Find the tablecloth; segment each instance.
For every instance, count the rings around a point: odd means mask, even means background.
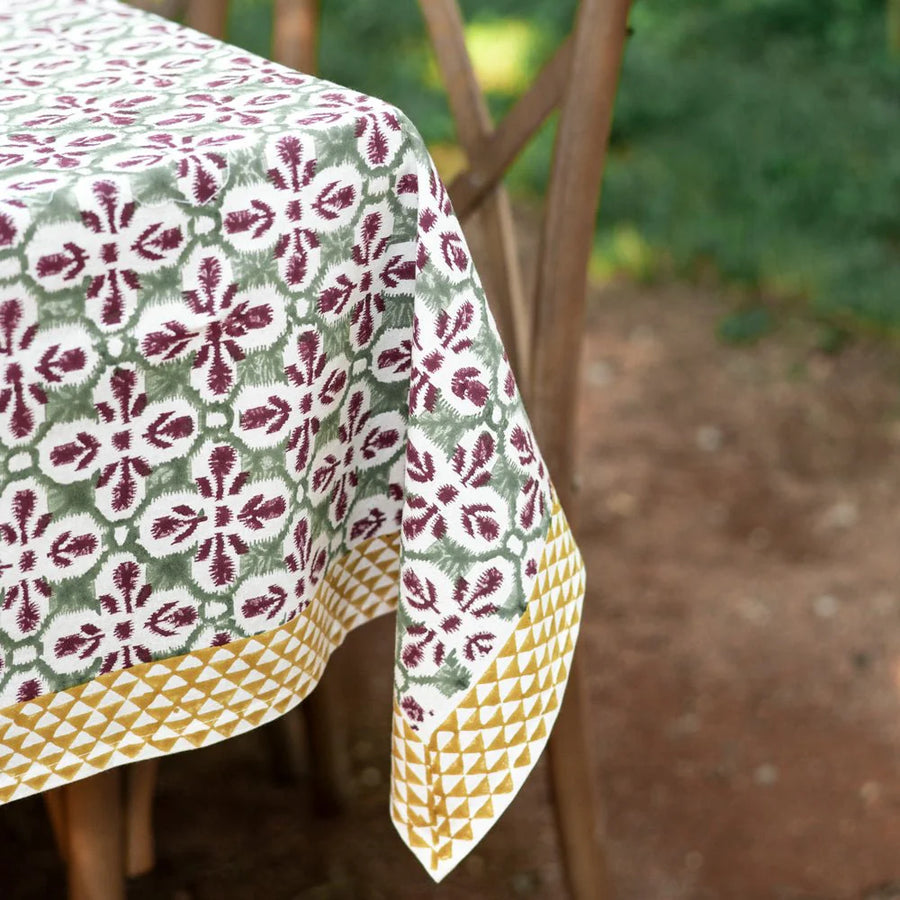
[[[4,0],[0,21],[0,799],[6,802],[136,760],[212,744],[280,716],[308,695],[346,631],[385,612],[397,620],[390,814],[404,840],[436,879],[447,873],[496,820],[532,768],[548,736],[564,689],[584,595],[583,565],[555,496],[448,195],[416,130],[401,112],[384,102],[283,68],[111,0]]]

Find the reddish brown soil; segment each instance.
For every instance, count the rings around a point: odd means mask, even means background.
[[[609,852],[619,900],[890,900],[896,893],[877,887],[900,880],[900,570],[900,360],[886,351],[856,345],[834,359],[813,350],[808,327],[787,326],[754,349],[717,347],[713,334],[722,301],[692,289],[619,287],[605,291],[591,307],[581,415],[583,500],[580,534],[590,576],[582,650],[590,661],[593,726],[609,833]],[[360,661],[342,671],[353,716],[352,743],[358,795],[349,816],[318,820],[309,811],[309,783],[287,788],[273,783],[263,742],[257,734],[164,761],[158,806],[159,868],[130,887],[130,900],[391,900],[505,898],[560,900],[565,896],[542,765],[493,832],[442,886],[434,888],[395,834],[386,813],[392,623],[381,620],[352,636],[343,655]],[[63,880],[38,798],[0,809],[0,897],[7,900],[63,897]]]

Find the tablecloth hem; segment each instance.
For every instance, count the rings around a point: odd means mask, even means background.
[[[398,832],[435,881],[440,881],[468,854],[498,819],[529,775],[546,744],[564,694],[581,617],[585,586],[584,565],[556,497],[533,594],[524,614],[499,654],[443,723],[424,740],[401,709],[395,705],[392,757],[391,817]]]
[[[400,535],[396,533],[364,540],[329,568],[314,599],[299,615],[277,628],[250,637],[113,672],[59,692],[44,695],[0,710],[0,804],[67,784],[120,765],[213,744],[274,720],[300,703],[316,685],[330,656],[351,629],[396,608]]]

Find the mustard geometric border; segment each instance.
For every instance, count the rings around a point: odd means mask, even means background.
[[[330,567],[314,601],[298,617],[280,627],[252,637],[103,675],[82,685],[0,710],[0,804],[75,781],[122,764],[213,744],[277,718],[302,701],[316,685],[331,654],[353,627],[396,608],[399,578],[400,534],[367,540]],[[555,503],[532,595],[524,614],[499,654],[446,720],[424,742],[396,705],[393,718],[391,816],[401,836],[436,881],[444,878],[481,838],[515,796],[543,749],[562,700],[580,620],[584,591],[584,567],[561,508]]]
[[[585,587],[583,563],[561,509],[556,501],[533,593],[526,610],[503,649],[457,707],[424,743],[395,704],[393,720],[391,815],[399,834],[437,882],[441,880],[477,843],[511,801],[533,767],[545,745],[562,700],[580,622]]]
[[[331,566],[314,600],[298,617],[280,627],[249,638],[102,675],[90,682],[0,710],[0,803],[76,781],[121,764],[212,744],[277,718],[303,700],[317,683],[330,655],[351,628],[396,608],[399,578],[400,534],[394,534],[365,541]]]

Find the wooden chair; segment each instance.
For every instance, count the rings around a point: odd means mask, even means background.
[[[499,126],[494,127],[465,46],[463,21],[456,0],[419,0],[449,96],[451,110],[469,166],[448,187],[457,214],[463,222],[477,216],[481,240],[471,248],[557,492],[577,532],[577,497],[574,474],[575,425],[586,292],[586,276],[630,0],[580,0],[572,33]],[[130,766],[124,775],[115,770],[46,795],[60,847],[68,863],[71,900],[120,900],[125,896],[121,872],[147,871],[153,859],[150,813],[156,766],[153,762]],[[574,658],[565,699],[547,747],[554,805],[572,900],[608,900],[610,894],[582,650]],[[527,299],[517,256],[510,204],[500,181],[508,167],[551,112],[558,107],[560,112],[532,296]],[[340,694],[332,671],[304,704],[319,805],[334,809],[347,793],[349,767],[339,719],[335,719]],[[275,0],[273,59],[308,72],[314,72],[319,0]],[[215,37],[224,37],[229,0],[189,0],[186,23]],[[273,760],[289,758],[292,731],[287,726],[272,739]],[[144,5],[179,0],[137,0]]]
[[[456,0],[421,0],[420,4],[445,82],[460,141],[470,164],[448,187],[459,219],[479,214],[485,241],[472,250],[522,390],[535,432],[561,501],[570,518],[577,520],[577,497],[574,478],[575,420],[579,389],[587,272],[614,100],[626,34],[629,0],[580,0],[573,31],[501,124],[494,129],[465,47],[463,24]],[[576,652],[566,695],[547,747],[555,810],[569,885],[574,900],[599,900],[610,896],[582,651]],[[560,115],[546,200],[534,292],[529,301],[523,296],[507,199],[500,184],[503,173],[551,111],[558,106]]]

